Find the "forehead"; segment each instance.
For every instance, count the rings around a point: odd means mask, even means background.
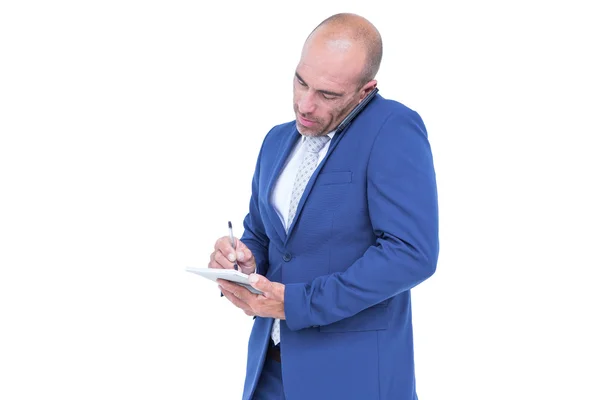
[[[333,39],[331,40],[315,40],[307,42],[303,49],[300,61],[297,68],[297,72],[308,85],[314,87],[319,90],[334,90],[346,92],[355,87],[359,80],[365,63],[365,52],[357,45],[350,41],[342,39]]]

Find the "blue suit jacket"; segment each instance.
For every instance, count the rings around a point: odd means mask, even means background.
[[[266,135],[260,151],[252,184],[252,194],[241,240],[252,250],[257,262],[257,272],[271,280],[285,284],[285,320],[281,322],[281,352],[284,389],[288,400],[375,399],[417,400],[414,371],[410,289],[435,273],[438,255],[438,214],[436,182],[431,150],[423,121],[417,113],[401,104],[377,95],[345,131],[334,136],[327,153],[309,182],[298,206],[296,217],[287,234],[269,199],[277,178],[293,146],[300,137],[294,121],[276,126]],[[256,317],[249,341],[247,371],[243,399],[250,399],[258,381],[266,353],[273,319]]]

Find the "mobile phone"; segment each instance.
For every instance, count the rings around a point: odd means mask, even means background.
[[[379,90],[376,86],[352,111],[347,115],[345,119],[341,122],[336,130],[336,134],[342,132],[350,123],[366,106],[375,96]]]

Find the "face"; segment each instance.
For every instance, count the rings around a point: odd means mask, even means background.
[[[325,135],[335,129],[355,106],[376,86],[376,81],[371,81],[361,87],[359,83],[365,60],[365,55],[363,51],[350,43],[342,41],[324,41],[316,38],[306,43],[295,73],[293,89],[294,99],[294,107],[297,129],[302,135],[311,136]]]

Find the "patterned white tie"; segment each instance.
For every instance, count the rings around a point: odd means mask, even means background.
[[[297,173],[294,183],[291,197],[287,222],[286,231],[290,227],[295,217],[299,201],[302,196],[307,184],[318,164],[319,153],[330,139],[328,135],[323,136],[308,136],[305,138],[306,152]],[[276,346],[280,341],[280,319],[275,319],[271,333],[271,337]]]
[[[328,135],[323,136],[310,136],[305,138],[306,149],[306,153],[299,168],[295,179],[291,197],[287,222],[287,228],[289,228],[296,214],[297,208],[299,201],[302,196],[306,186],[318,164],[318,154],[330,139]]]

